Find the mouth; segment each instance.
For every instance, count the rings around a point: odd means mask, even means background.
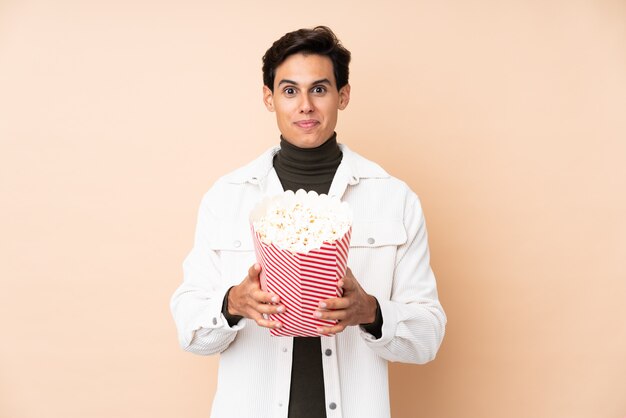
[[[312,119],[307,119],[309,120],[303,120],[295,122],[293,123],[297,126],[303,129],[307,130],[313,128],[319,124],[320,123],[316,120]]]

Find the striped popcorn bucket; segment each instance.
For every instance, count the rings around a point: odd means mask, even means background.
[[[284,313],[269,315],[269,319],[282,322],[281,329],[271,329],[270,334],[274,336],[318,336],[317,327],[334,325],[337,321],[318,319],[313,316],[314,312],[318,307],[320,301],[327,299],[342,296],[342,290],[338,285],[339,279],[343,278],[346,270],[351,232],[351,227],[340,239],[332,242],[324,242],[320,248],[311,250],[306,253],[294,252],[282,249],[273,244],[262,243],[258,233],[252,231],[257,260],[262,267],[260,277],[262,289],[279,295],[281,302],[287,309]]]

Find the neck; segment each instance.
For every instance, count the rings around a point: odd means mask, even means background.
[[[302,188],[308,191],[313,190],[319,193],[328,193],[333,178],[342,158],[342,152],[338,145],[335,133],[325,142],[316,148],[300,148],[290,143],[281,137],[280,150],[274,158],[274,167],[285,190],[295,190]]]
[[[341,152],[337,144],[336,133],[332,133],[334,134],[322,144],[313,148],[302,148],[292,144],[281,135],[280,147],[281,147],[280,153],[288,157],[310,162],[312,160],[323,159],[331,154],[335,156]]]

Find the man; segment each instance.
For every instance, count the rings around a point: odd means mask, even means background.
[[[350,55],[328,27],[317,27],[288,33],[274,43],[263,58],[263,99],[268,111],[275,112],[281,136],[280,146],[271,149],[249,164],[219,179],[203,198],[199,212],[194,246],[184,263],[184,281],[172,297],[171,306],[178,330],[180,343],[185,350],[200,354],[221,353],[218,381],[212,412],[214,418],[340,417],[347,418],[383,418],[389,416],[387,361],[426,363],[434,358],[443,338],[446,318],[437,296],[435,279],[429,264],[429,254],[424,217],[417,196],[402,182],[392,177],[381,168],[338,143],[334,131],[339,110],[345,109],[351,99],[348,80]],[[318,318],[338,320],[335,326],[320,328],[321,337],[271,337],[268,328],[281,327],[280,321],[269,321],[264,315],[285,312],[279,296],[260,289],[259,278],[260,267],[255,261],[248,216],[255,204],[265,196],[300,188],[339,197],[350,204],[354,217],[347,273],[339,284],[344,290],[343,297],[324,300],[315,314]]]

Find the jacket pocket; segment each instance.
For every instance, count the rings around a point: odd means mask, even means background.
[[[218,251],[251,251],[254,249],[252,239],[252,234],[250,225],[244,222],[224,221],[218,221],[215,226],[215,230],[210,235],[209,245],[211,249]]]
[[[407,234],[403,223],[399,221],[383,220],[379,221],[355,222],[353,225],[348,264],[356,278],[366,291],[381,300],[385,300],[390,297],[394,276],[396,255],[399,247],[407,242]]]
[[[351,247],[358,247],[373,248],[385,246],[399,246],[405,243],[407,239],[407,235],[402,221],[395,221],[383,220],[381,221],[355,222],[352,227]]]
[[[237,222],[230,220],[221,220],[216,223],[213,231],[210,233],[209,248],[217,254],[220,260],[220,264],[221,276],[224,281],[224,285],[227,286],[238,284],[246,277],[248,270],[256,261],[253,244],[251,228],[247,222]]]

